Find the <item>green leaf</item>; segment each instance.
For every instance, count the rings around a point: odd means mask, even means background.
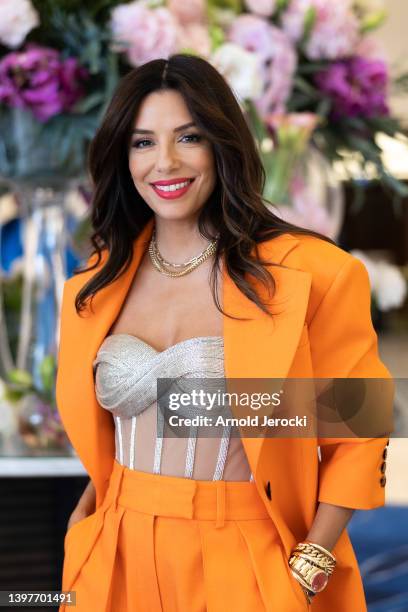
[[[43,388],[47,392],[51,392],[54,387],[55,381],[56,365],[56,361],[54,355],[48,355],[43,358],[39,370]]]
[[[303,74],[307,75],[312,74],[312,75],[322,71],[326,70],[330,64],[330,63],[326,61],[316,62],[312,61],[299,64],[297,68],[297,74]]]
[[[236,14],[240,13],[244,10],[244,6],[242,0],[207,0],[209,10],[214,9],[227,9],[232,11]]]
[[[375,30],[379,28],[386,20],[388,16],[388,11],[384,9],[383,10],[379,10],[372,13],[362,20],[360,31],[362,34],[366,34]]]
[[[305,15],[304,24],[304,32],[303,36],[302,43],[306,42],[310,36],[316,21],[317,14],[316,7],[310,6],[307,10]]]
[[[405,93],[408,89],[408,73],[404,73],[395,78],[392,83],[392,88],[395,93]]]
[[[275,10],[279,12],[284,10],[288,7],[290,0],[277,0],[276,8],[277,9]]]
[[[209,33],[211,44],[211,50],[214,51],[224,43],[225,39],[225,35],[224,30],[219,26],[215,24],[209,26]]]
[[[403,128],[399,120],[393,117],[375,117],[369,118],[366,121],[368,125],[373,131],[378,132],[383,132],[389,136],[394,137],[398,132],[403,132]]]
[[[312,101],[309,95],[305,95],[305,94],[294,91],[291,97],[287,103],[286,108],[287,112],[294,112],[309,111],[313,112],[316,104],[315,100]]]
[[[382,152],[382,150],[377,144],[373,142],[352,134],[353,133],[348,133],[345,137],[346,142],[352,150],[359,151],[368,160],[378,162],[380,156]]]
[[[16,384],[20,386],[29,388],[32,387],[33,379],[30,373],[24,370],[18,369],[14,369],[7,372],[7,379],[12,383]]]
[[[4,397],[6,401],[12,403],[17,403],[23,396],[24,398],[25,392],[23,391],[17,390],[10,388],[6,384],[4,393]]]
[[[329,98],[323,98],[318,104],[316,110],[316,114],[324,118],[328,117],[332,108],[332,100]]]
[[[71,110],[76,113],[86,113],[97,106],[104,102],[105,97],[104,93],[100,91],[97,91],[79,100]]]
[[[388,172],[384,170],[381,174],[381,178],[383,182],[387,185],[399,196],[403,198],[408,197],[408,185],[399,180]]]
[[[302,92],[308,95],[313,99],[320,99],[324,97],[322,93],[308,81],[301,76],[297,75],[294,80],[294,87],[299,89]]]
[[[358,131],[367,131],[367,121],[364,119],[357,117],[350,117],[345,120],[345,124],[346,122],[348,128],[352,128]]]
[[[269,137],[269,134],[265,125],[258,113],[258,112],[254,104],[251,100],[247,100],[245,103],[247,111],[247,114],[253,133],[260,144],[264,138]]]

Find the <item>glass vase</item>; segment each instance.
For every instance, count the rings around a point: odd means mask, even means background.
[[[314,146],[309,145],[293,166],[282,164],[284,168],[279,176],[284,172],[284,179],[277,182],[276,193],[279,193],[279,198],[274,199],[273,212],[285,220],[305,228],[310,229],[336,240],[340,233],[344,217],[345,202],[343,186],[330,163]]]
[[[18,314],[14,313],[13,318],[7,316],[4,274],[0,299],[0,376],[4,378],[7,387],[9,401],[13,401],[17,411],[20,433],[31,448],[57,448],[62,446],[70,450],[68,440],[63,432],[56,407],[55,394],[56,361],[59,343],[59,323],[63,286],[70,273],[72,263],[72,237],[79,221],[67,204],[67,197],[78,185],[78,181],[66,180],[57,186],[49,187],[39,186],[28,181],[13,184],[13,191],[18,202],[22,255],[13,270],[14,300]]]

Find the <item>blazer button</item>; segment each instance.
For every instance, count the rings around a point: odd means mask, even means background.
[[[385,475],[383,476],[382,477],[380,481],[380,485],[383,487],[385,487],[386,481],[386,477]]]
[[[386,446],[389,446],[390,442],[390,440],[388,440],[386,444]]]
[[[385,460],[387,457],[387,448],[385,447],[383,452],[382,457]]]
[[[270,501],[271,499],[271,492],[270,481],[268,481],[266,485],[265,490],[267,496]]]
[[[383,473],[384,475],[386,468],[386,462],[384,461],[381,465],[380,469],[381,473]]]

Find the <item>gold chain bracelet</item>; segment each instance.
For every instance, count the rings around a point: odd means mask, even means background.
[[[293,576],[299,582],[306,592],[306,596],[310,602],[310,595],[320,592],[326,587],[329,577],[333,573],[336,563],[336,559],[334,555],[320,545],[309,542],[300,542],[293,549],[288,562]]]

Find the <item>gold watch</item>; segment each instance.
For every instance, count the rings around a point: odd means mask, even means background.
[[[293,577],[300,583],[304,590],[309,603],[314,595],[323,591],[327,584],[330,576],[333,572],[336,564],[335,556],[322,546],[311,542],[300,542],[294,548],[288,561]]]

